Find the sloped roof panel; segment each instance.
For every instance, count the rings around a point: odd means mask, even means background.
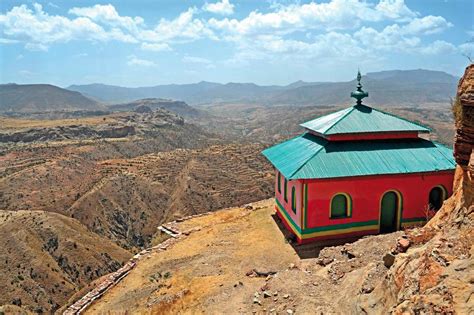
[[[370,107],[365,105],[355,105],[355,106],[324,116],[315,119],[302,124],[300,126],[324,135],[349,134],[358,133],[401,132],[430,132],[429,128],[396,116]]]
[[[363,141],[329,142],[310,134],[306,133],[279,145],[266,149],[263,153],[278,170],[288,179],[332,178],[343,177],[389,174],[399,174],[453,170],[455,165],[451,150],[439,144],[423,139],[389,140],[377,141]]]
[[[262,154],[267,157],[278,170],[287,178],[291,178],[296,171],[300,168],[319,151],[326,145],[328,141],[321,138],[315,137],[309,134],[304,134],[302,135],[276,145],[263,151]]]

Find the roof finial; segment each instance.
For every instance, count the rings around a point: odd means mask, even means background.
[[[355,98],[357,101],[356,105],[362,105],[362,99],[366,97],[368,97],[368,92],[363,91],[362,88],[361,82],[360,82],[362,77],[359,68],[357,76],[357,80],[358,82],[356,91],[351,92],[351,97]]]

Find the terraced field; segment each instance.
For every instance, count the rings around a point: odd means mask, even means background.
[[[78,220],[91,230],[116,242],[126,248],[145,246],[149,243],[159,224],[185,215],[194,214],[255,201],[271,196],[272,184],[272,172],[270,167],[260,155],[263,146],[256,144],[242,145],[238,144],[216,145],[199,149],[179,149],[135,156],[127,159],[122,153],[127,143],[112,142],[99,144],[75,145],[10,152],[0,158],[0,209],[13,210],[41,210],[60,213]]]

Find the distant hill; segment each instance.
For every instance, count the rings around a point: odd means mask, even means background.
[[[199,116],[203,113],[199,110],[190,106],[182,101],[176,101],[164,99],[150,98],[140,99],[132,102],[113,105],[106,106],[113,111],[133,111],[142,106],[146,106],[153,110],[159,109],[159,108],[168,110],[186,118],[195,117]]]
[[[52,111],[75,110],[92,110],[103,109],[102,105],[78,92],[60,88],[56,86],[47,84],[30,84],[26,85],[10,84],[0,85],[0,112],[43,112]]]
[[[140,98],[166,98],[184,101],[192,105],[223,103],[256,103],[268,105],[337,105],[350,103],[350,93],[355,87],[355,80],[347,82],[310,82],[298,81],[286,86],[261,86],[251,83],[232,83],[222,84],[203,81],[195,84],[172,85],[160,85],[148,87],[129,88],[99,84],[81,85],[71,85],[68,89],[80,92],[105,102],[131,101]],[[448,102],[455,92],[458,78],[444,72],[418,69],[420,70],[397,70],[367,73],[363,78],[364,88],[369,91],[371,104],[384,105],[407,105],[411,106],[424,103]]]

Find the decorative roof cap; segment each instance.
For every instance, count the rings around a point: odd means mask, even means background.
[[[357,80],[358,82],[356,91],[351,92],[351,97],[355,98],[357,101],[357,105],[361,105],[362,103],[362,99],[366,97],[368,97],[369,93],[362,90],[362,86],[360,82],[361,80],[361,74],[359,69],[357,76]]]

